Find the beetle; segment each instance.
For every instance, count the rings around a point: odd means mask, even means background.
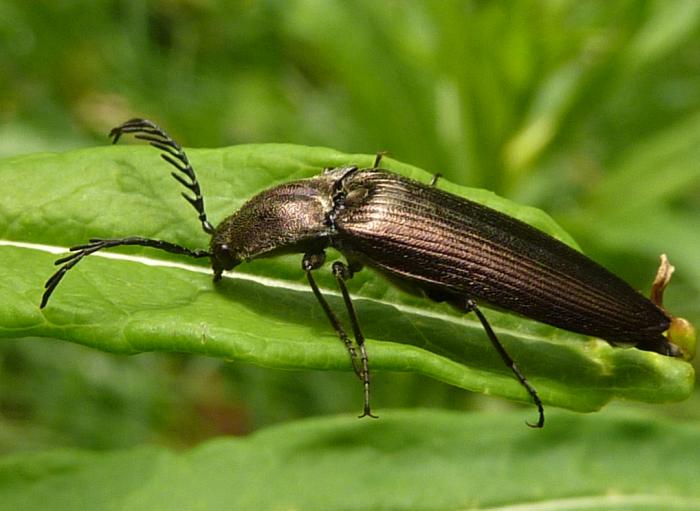
[[[427,185],[380,168],[382,153],[378,154],[371,168],[361,168],[354,165],[326,169],[317,176],[281,184],[257,194],[215,228],[208,220],[200,187],[191,163],[181,146],[152,121],[133,118],[109,132],[114,144],[125,134],[132,134],[162,151],[161,157],[175,168],[171,175],[189,191],[181,194],[196,210],[202,229],[212,237],[208,249],[190,249],[170,242],[135,236],[117,239],[90,239],[88,243],[70,248],[71,254],[55,261],[61,267],[47,280],[40,307],[44,307],[64,275],[86,256],[106,248],[129,245],[150,247],[195,258],[210,258],[215,282],[225,272],[248,260],[285,253],[303,253],[301,265],[311,289],[332,326],[349,353],[351,365],[363,384],[363,416],[371,416],[369,360],[360,324],[346,282],[365,266],[371,267],[403,289],[453,306],[464,313],[474,312],[499,355],[531,397],[539,413],[534,428],[545,425],[542,400],[497,337],[478,303],[493,306],[563,329],[673,357],[692,358],[685,341],[690,324],[672,316],[662,306],[662,296],[673,269],[663,263],[652,289],[652,299],[645,298],[621,279],[573,248],[525,223],[487,207],[440,190],[435,181]],[[325,249],[335,247],[347,260],[334,262],[331,267],[349,316],[354,344],[317,285],[312,273],[325,263]]]

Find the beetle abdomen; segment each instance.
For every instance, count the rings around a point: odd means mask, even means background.
[[[491,209],[440,190],[387,172],[369,169],[358,172],[347,179],[344,187],[349,196],[353,190],[366,190],[361,200],[347,205],[336,217],[337,238],[335,242],[338,247],[361,255],[364,263],[390,275],[406,279],[424,289],[445,288],[455,295],[481,300],[493,305],[557,327],[618,342],[636,344],[646,340],[657,342],[671,321],[663,311],[620,279],[582,254],[550,236],[522,222]]]

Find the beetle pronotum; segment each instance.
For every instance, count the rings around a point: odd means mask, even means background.
[[[692,358],[694,349],[692,327],[684,319],[673,317],[662,308],[662,293],[670,277],[671,267],[663,263],[652,289],[652,299],[647,299],[609,271],[558,240],[512,217],[438,189],[434,181],[426,185],[379,168],[381,153],[370,169],[353,166],[326,169],[318,176],[283,184],[259,193],[215,228],[208,220],[197,177],[183,149],[167,133],[148,120],[133,119],[113,129],[110,134],[115,144],[123,134],[132,134],[162,151],[161,157],[176,169],[171,175],[191,192],[181,194],[196,210],[203,230],[212,237],[209,248],[194,250],[165,241],[133,236],[119,239],[91,239],[88,243],[70,248],[71,254],[56,261],[61,267],[46,283],[41,305],[42,309],[67,271],[87,256],[105,248],[137,244],[195,258],[210,258],[215,280],[242,262],[286,252],[303,253],[302,268],[314,294],[350,356],[353,369],[364,385],[364,406],[362,416],[371,416],[369,363],[363,335],[346,283],[365,264],[409,289],[436,301],[447,302],[465,313],[474,312],[496,350],[535,403],[539,414],[535,428],[544,426],[544,408],[537,393],[500,342],[477,303],[489,304],[556,327],[675,357]],[[332,270],[349,315],[355,343],[350,338],[316,284],[313,272],[324,264],[327,247],[334,247],[345,256],[347,263],[333,262]]]

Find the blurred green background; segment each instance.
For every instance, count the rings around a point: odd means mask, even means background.
[[[134,115],[155,120],[185,145],[212,147],[243,143],[281,142],[328,146],[352,154],[388,150],[392,156],[465,185],[483,187],[550,213],[577,239],[586,252],[646,293],[662,251],[678,269],[666,300],[670,311],[700,323],[700,1],[579,1],[570,0],[494,2],[470,1],[258,1],[219,2],[207,0],[23,2],[0,1],[0,156],[104,145],[108,129]],[[243,434],[272,423],[314,415],[356,411],[361,401],[352,374],[285,372],[197,357],[157,354],[121,357],[51,340],[24,340],[0,343],[0,452],[58,446],[109,448],[152,442],[184,447],[221,433]],[[375,410],[403,406],[452,407],[466,410],[517,406],[407,374],[378,374],[374,380]],[[700,420],[698,393],[686,403],[654,407],[655,413]]]

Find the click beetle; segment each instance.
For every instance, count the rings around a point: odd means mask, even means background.
[[[367,265],[407,290],[439,302],[446,302],[465,313],[474,312],[496,350],[537,406],[539,419],[531,426],[542,427],[545,421],[542,401],[497,337],[478,304],[486,304],[570,331],[601,338],[615,345],[628,345],[664,355],[689,359],[693,356],[692,326],[683,319],[671,316],[662,306],[662,294],[673,268],[664,261],[653,286],[651,299],[647,299],[615,275],[571,247],[521,221],[487,207],[440,190],[434,183],[424,184],[380,168],[381,153],[369,169],[356,166],[328,168],[315,177],[284,183],[257,194],[215,228],[208,220],[197,177],[183,149],[166,132],[148,120],[132,119],[109,132],[115,144],[123,134],[132,134],[162,151],[161,157],[176,169],[171,175],[191,192],[181,194],[196,210],[203,230],[212,237],[208,249],[190,249],[170,242],[134,236],[118,239],[91,239],[88,243],[70,248],[71,254],[55,261],[62,267],[47,280],[41,303],[42,309],[65,274],[86,256],[106,248],[129,245],[150,247],[195,258],[210,258],[215,280],[244,261],[286,253],[303,253],[301,265],[311,289],[341,341],[346,345],[354,371],[363,383],[364,398],[363,416],[373,416],[370,407],[370,377],[368,356],[360,324],[345,282]],[[332,263],[332,271],[348,311],[354,344],[317,286],[312,273],[324,264],[326,248],[335,247],[347,260]]]

